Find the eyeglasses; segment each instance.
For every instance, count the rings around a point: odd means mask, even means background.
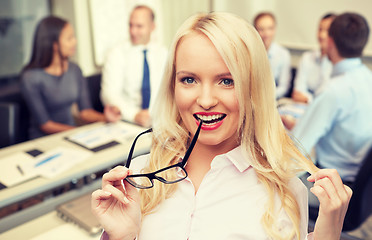
[[[193,149],[199,135],[202,123],[201,119],[196,132],[183,158],[182,162],[178,162],[178,163],[161,169],[150,173],[142,174],[138,174],[128,175],[124,180],[131,184],[133,186],[140,189],[145,189],[152,188],[154,185],[153,180],[155,179],[163,183],[168,184],[176,183],[181,181],[185,179],[188,175],[184,167]],[[131,162],[134,149],[136,142],[141,135],[152,132],[152,129],[148,129],[137,136],[134,141],[131,147],[125,167],[129,168]]]

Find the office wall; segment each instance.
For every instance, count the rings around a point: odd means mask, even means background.
[[[32,47],[33,34],[37,24],[41,19],[49,14],[49,4],[48,0],[0,0],[0,79],[3,79],[0,83],[8,77],[12,78],[17,76],[26,63],[30,60]]]
[[[164,27],[164,42],[166,46],[169,46],[176,32],[182,23],[189,17],[193,14],[200,12],[207,12],[211,11],[211,4],[212,0],[161,0],[162,6],[163,15],[162,15]]]

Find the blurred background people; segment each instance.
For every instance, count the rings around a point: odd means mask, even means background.
[[[300,119],[293,130],[293,134],[300,142],[308,153],[315,147],[317,165],[321,168],[335,168],[345,183],[352,184],[364,158],[372,145],[372,97],[371,93],[372,85],[372,71],[363,64],[360,58],[369,36],[369,26],[364,17],[355,13],[345,13],[336,17],[330,26],[327,50],[327,54],[333,65],[333,70],[330,82],[308,107],[305,113]]]
[[[294,101],[299,102],[307,103],[311,101],[316,94],[318,94],[323,87],[328,81],[330,77],[332,70],[332,65],[331,61],[327,58],[327,52],[328,30],[332,22],[336,15],[332,13],[328,13],[321,18],[318,28],[317,37],[319,45],[319,49],[304,52],[299,63],[294,81],[294,88],[291,96]]]
[[[76,43],[73,27],[66,21],[57,17],[51,16],[43,19],[39,22],[35,32],[31,58],[28,64],[23,68],[21,76],[21,83],[22,93],[31,114],[30,133],[30,138],[35,138],[71,129],[75,127],[75,123],[71,107],[76,103],[78,107],[78,116],[83,122],[88,123],[98,121],[116,121],[115,117],[108,112],[106,116],[92,109],[89,96],[89,92],[86,81],[78,65],[68,60],[75,53]]]
[[[268,12],[260,12],[254,19],[254,25],[256,29],[260,35],[266,48],[270,63],[274,80],[276,85],[276,98],[278,99],[287,96],[289,93],[290,88],[291,70],[291,59],[289,50],[283,47],[274,41],[275,36],[276,32],[276,27],[277,23],[275,17],[272,13]]]
[[[151,125],[151,118],[149,110],[157,93],[163,73],[167,55],[167,51],[165,47],[151,42],[151,35],[155,28],[154,13],[152,9],[147,6],[139,5],[134,8],[130,16],[129,23],[130,43],[123,42],[113,48],[108,54],[102,72],[101,99],[104,105],[113,105],[112,110],[122,119],[147,127]]]

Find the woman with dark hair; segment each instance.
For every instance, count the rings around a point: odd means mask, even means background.
[[[34,138],[67,130],[76,127],[71,109],[73,103],[77,104],[79,112],[78,116],[83,122],[88,123],[99,121],[118,121],[108,109],[105,109],[105,114],[99,113],[92,108],[89,97],[89,93],[86,81],[78,65],[68,60],[75,52],[76,44],[76,40],[72,26],[66,21],[57,17],[52,16],[42,19],[36,28],[31,59],[22,71],[21,76],[22,93],[25,99],[31,114],[30,138]]]

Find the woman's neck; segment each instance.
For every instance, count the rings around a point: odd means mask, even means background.
[[[52,62],[48,67],[44,68],[44,70],[48,73],[52,75],[59,76],[63,74],[63,73],[67,71],[68,67],[68,59],[63,59],[63,60],[57,56],[54,56]]]

